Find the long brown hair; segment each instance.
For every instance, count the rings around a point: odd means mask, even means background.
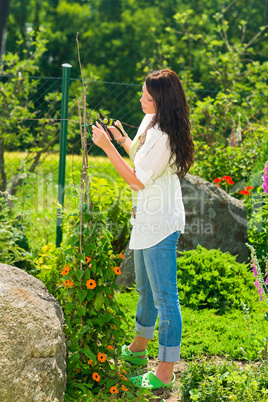
[[[163,70],[155,71],[148,75],[145,81],[146,87],[153,99],[156,107],[155,124],[158,124],[161,131],[165,132],[169,137],[169,143],[171,151],[171,156],[170,161],[173,160],[176,167],[176,173],[180,178],[184,177],[187,172],[193,163],[194,159],[194,148],[192,136],[190,131],[189,110],[184,90],[181,81],[174,71],[167,69],[161,69]]]

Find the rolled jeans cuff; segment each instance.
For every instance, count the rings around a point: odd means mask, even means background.
[[[135,322],[135,328],[136,334],[134,335],[142,337],[149,339],[153,339],[154,335],[155,326],[145,327],[141,325],[136,321]]]
[[[158,357],[160,361],[167,362],[175,362],[179,360],[180,360],[180,344],[179,346],[169,347],[163,346],[159,344],[159,352]]]

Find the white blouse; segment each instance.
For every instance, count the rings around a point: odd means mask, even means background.
[[[134,165],[136,176],[143,184],[144,188],[138,191],[133,199],[136,205],[136,218],[131,218],[132,229],[129,247],[131,249],[143,249],[152,247],[177,230],[184,232],[185,222],[185,213],[182,198],[180,181],[169,162],[170,154],[168,135],[160,130],[157,125],[148,130],[145,142],[135,155],[138,140],[140,136],[145,130],[153,116],[146,114],[132,143],[130,150],[130,158]]]

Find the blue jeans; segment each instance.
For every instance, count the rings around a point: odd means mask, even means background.
[[[182,327],[182,320],[178,296],[177,279],[176,246],[181,232],[177,231],[170,235],[159,243],[152,247],[146,249],[134,250],[134,257],[136,281],[136,288],[139,295],[136,317],[136,335],[149,339],[153,339],[157,314],[159,314],[159,352],[158,356],[161,361],[168,362],[174,362],[180,359],[180,350]]]

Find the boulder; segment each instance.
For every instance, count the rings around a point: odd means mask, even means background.
[[[217,186],[198,177],[187,174],[181,183],[186,216],[186,222],[185,233],[180,236],[178,247],[178,251],[196,249],[197,245],[199,244],[207,249],[219,249],[223,252],[228,252],[236,257],[238,262],[248,262],[248,249],[246,245],[247,239],[247,210],[243,202],[231,196]],[[118,286],[132,286],[135,280],[133,256],[133,252],[127,248],[125,254],[125,258],[120,267],[122,274],[117,280]]]
[[[0,402],[63,402],[66,383],[66,347],[63,332],[63,313],[59,304],[53,296],[49,293],[42,282],[18,268],[0,263],[0,374]]]

